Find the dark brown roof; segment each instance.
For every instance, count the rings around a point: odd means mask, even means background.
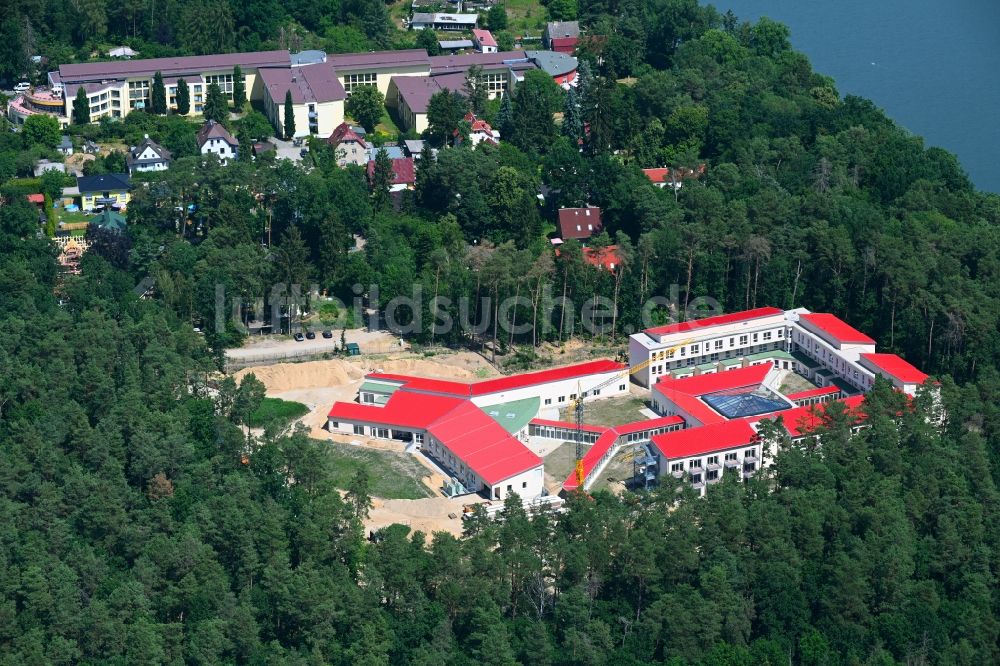
[[[345,122],[337,126],[327,141],[335,147],[344,142],[355,142],[360,143],[363,147],[367,148],[367,144],[361,136],[356,133],[350,125]]]
[[[587,239],[602,232],[603,226],[601,218],[601,209],[596,207],[588,207],[586,208],[566,208],[560,209],[558,214],[560,231],[563,239],[573,238],[578,239]]]
[[[291,91],[293,104],[320,103],[346,99],[346,92],[329,63],[316,63],[299,67],[285,68],[266,68],[259,70],[259,75],[272,100],[279,104],[284,102],[286,91]]]
[[[412,157],[396,158],[391,160],[392,164],[393,177],[391,184],[394,185],[415,183],[415,165]],[[370,160],[367,165],[367,172],[369,179],[374,179],[375,167],[375,160]]]
[[[334,69],[341,68],[359,68],[367,66],[376,67],[390,65],[397,66],[409,65],[416,66],[429,64],[429,58],[426,51],[422,49],[411,49],[407,50],[385,51],[362,53],[327,55],[327,61]]]
[[[217,138],[225,141],[232,146],[238,146],[239,142],[232,136],[224,126],[213,120],[209,120],[200,128],[197,134],[197,140],[199,147],[203,146],[209,139]]]
[[[290,56],[287,50],[270,51],[147,59],[106,61],[91,63],[64,64],[59,67],[60,77],[64,83],[143,76],[152,76],[159,70],[164,76],[173,75],[194,74],[211,70],[231,69],[238,63],[241,67],[290,66]]]

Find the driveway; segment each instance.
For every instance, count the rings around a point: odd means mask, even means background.
[[[336,351],[340,344],[340,330],[333,329],[333,338],[324,339],[318,331],[315,339],[311,340],[296,341],[289,336],[258,336],[248,339],[243,347],[226,350],[227,360],[240,366],[248,364],[316,356]],[[369,331],[365,329],[351,329],[346,331],[345,338],[348,343],[357,343],[363,353],[386,353],[405,349],[405,345],[400,346],[400,339],[384,331]]]
[[[302,160],[300,152],[303,147],[297,147],[293,145],[292,141],[287,141],[273,137],[268,140],[276,146],[276,157],[279,159],[287,159],[299,164]]]

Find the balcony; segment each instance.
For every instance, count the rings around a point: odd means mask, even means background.
[[[722,477],[718,476],[714,478],[707,478],[706,481],[709,484],[716,484],[720,482]]]
[[[692,483],[692,488],[697,491],[702,491],[700,490],[704,489],[706,484],[704,482],[698,481],[700,482]]]
[[[745,456],[743,459],[744,464],[749,463],[754,464],[758,462],[759,462],[759,460],[757,456]]]
[[[676,479],[682,479],[685,473],[684,470],[675,470],[671,471],[671,476]]]
[[[740,463],[737,459],[731,459],[726,461],[725,459],[724,464],[727,469],[735,468],[739,467]]]
[[[713,463],[710,463],[706,465],[706,469],[710,471],[717,470],[721,469],[721,465],[717,462]]]
[[[746,480],[751,478],[756,472],[756,470],[743,470],[741,475],[742,479]]]
[[[704,471],[704,469],[701,464],[696,464],[698,465],[693,465],[689,468],[689,472],[692,474],[696,474],[700,473]]]
[[[318,115],[316,111],[309,111],[308,114],[308,118],[312,119],[316,119]]]

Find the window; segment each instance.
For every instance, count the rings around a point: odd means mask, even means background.
[[[575,400],[577,398],[577,394],[573,393],[575,394],[570,394],[570,398],[571,400]]]
[[[232,98],[233,84],[233,76],[231,72],[227,74],[205,76],[206,85],[217,84],[222,92],[230,99]]]
[[[783,329],[778,329],[777,334],[777,338],[779,339],[783,338],[783,333],[784,333]]]
[[[739,342],[740,346],[744,346],[748,344],[748,336],[746,335],[743,335],[739,336]]]
[[[754,448],[749,448],[751,449],[746,449],[744,452],[745,457],[755,457],[756,453],[756,449]]]
[[[695,474],[691,476],[691,481],[694,485],[695,484],[701,483],[702,478],[702,474]]]
[[[598,395],[600,395],[602,389],[595,389],[592,391],[595,396]]]
[[[625,391],[626,389],[626,384],[621,384],[619,387],[619,391]]]
[[[711,465],[716,464],[718,464],[718,456],[711,456],[707,458],[707,464]]]
[[[357,87],[365,85],[377,85],[377,73],[372,72],[370,73],[355,74],[345,75],[343,83],[346,92],[349,94]]]
[[[764,341],[768,341],[772,339],[772,332],[768,331],[767,331],[763,333],[763,339]]]
[[[565,396],[559,396],[557,401],[561,403],[564,402],[565,402]]]
[[[679,463],[673,463],[671,466],[671,470],[672,472],[683,471],[684,467],[683,461]]]
[[[513,485],[509,484],[507,486],[507,493],[512,492],[512,486]]]
[[[525,489],[527,488],[527,482],[522,482],[522,488]]]
[[[699,468],[703,465],[701,459],[692,459],[689,464],[689,468],[693,469],[695,468]]]
[[[130,107],[135,108],[140,104],[144,107],[149,105],[150,87],[150,82],[147,80],[143,81],[130,81],[128,84]]]
[[[388,439],[389,437],[389,430],[385,428],[377,428],[375,433],[377,438]]]
[[[354,425],[353,430],[354,434],[357,435],[363,435],[365,434],[365,430],[364,426],[360,425]]]
[[[758,342],[758,333],[754,333],[753,332],[752,337],[754,343]]]
[[[337,428],[339,427],[339,423],[335,421],[331,421],[330,423],[330,427],[333,428]]]
[[[716,470],[711,470],[706,473],[706,477],[709,481],[718,479],[720,473]]]
[[[697,343],[691,345],[691,351],[692,355],[697,354],[699,351],[700,345]]]
[[[725,453],[724,460],[728,461],[735,460],[737,459],[737,455],[734,451],[729,453]]]
[[[714,341],[714,349],[719,350],[723,349],[723,341],[724,340],[721,339]]]
[[[550,398],[546,398],[544,402],[545,405],[551,405],[552,401],[552,399]]]

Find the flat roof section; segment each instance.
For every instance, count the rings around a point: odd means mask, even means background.
[[[328,54],[326,60],[335,70],[348,69],[379,68],[389,66],[418,66],[423,65],[430,66],[430,58],[424,49],[409,49],[394,51],[380,51],[365,53],[335,54]]]
[[[519,400],[512,401],[481,407],[482,411],[492,418],[508,432],[513,434],[521,431],[537,415],[540,405],[540,397],[532,397]]]
[[[677,333],[693,331],[711,327],[751,321],[757,319],[782,314],[783,310],[773,307],[763,307],[749,310],[671,324],[645,329],[646,334],[662,336]]]

